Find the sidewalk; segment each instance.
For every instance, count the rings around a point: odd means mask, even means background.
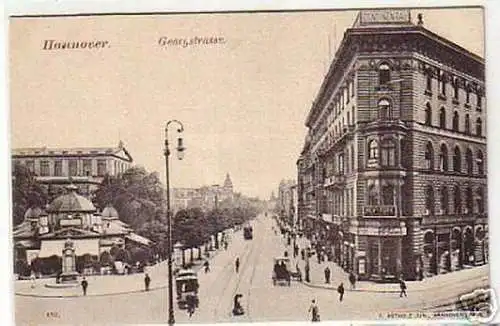
[[[107,275],[85,276],[89,284],[87,291],[87,296],[101,296],[118,295],[145,291],[144,278],[144,273],[136,273],[127,275]],[[15,295],[24,296],[53,298],[74,297],[82,297],[83,295],[80,284],[81,278],[78,279],[78,286],[69,288],[50,288],[45,286],[45,284],[55,284],[55,278],[47,278],[43,279],[37,279],[34,289],[30,280],[21,280],[15,281],[14,287],[15,291]],[[168,261],[163,261],[155,265],[147,267],[146,271],[150,274],[151,282],[149,291],[155,291],[167,288],[168,280]],[[198,271],[206,259],[202,256],[202,260],[194,260],[193,270]],[[217,256],[223,250],[222,248],[216,251],[212,251],[208,259],[211,260]]]
[[[368,281],[356,281],[356,289],[352,290],[348,278],[349,274],[346,272],[334,262],[326,261],[319,264],[315,255],[309,259],[310,271],[310,283],[303,282],[307,287],[321,288],[333,290],[337,288],[341,281],[344,283],[344,288],[348,291],[391,293],[400,293],[400,288],[398,283],[379,283]],[[421,292],[444,287],[450,286],[464,282],[473,282],[481,286],[489,286],[489,264],[446,274],[439,275],[419,281],[406,281],[407,289],[408,292]],[[293,263],[293,266],[297,262],[304,276],[305,261],[301,260],[300,254]],[[325,284],[324,271],[327,265],[330,269],[331,273],[330,280],[330,284]],[[306,247],[309,243],[308,239],[302,238],[296,241],[300,248]],[[290,253],[294,250],[288,249]]]

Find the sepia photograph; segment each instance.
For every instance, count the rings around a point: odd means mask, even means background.
[[[465,7],[379,8],[205,12],[162,12],[87,14],[11,15],[8,19],[8,69],[11,233],[13,307],[16,325],[188,324],[351,321],[491,322],[497,311],[497,301],[490,276],[490,238],[489,229],[486,73],[485,64],[485,7]]]

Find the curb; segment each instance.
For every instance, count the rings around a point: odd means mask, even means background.
[[[363,292],[382,293],[400,293],[400,291],[398,290],[379,290],[359,289],[353,289],[355,290],[350,289],[346,289],[346,292]],[[326,286],[320,285],[304,282],[302,282],[302,284],[308,287],[312,288],[316,288],[328,290],[335,290],[335,288]]]
[[[150,292],[165,289],[169,286],[164,285],[163,286],[153,287],[148,291],[146,291],[143,289],[125,291],[94,294],[88,294],[85,296],[81,294],[70,294],[66,295],[62,294],[34,294],[18,292],[14,292],[16,296],[28,297],[51,298],[77,298],[94,297],[113,296],[129,294],[145,292]],[[209,260],[216,257],[221,251],[221,249],[216,251],[210,256]],[[191,268],[197,272],[202,269],[202,265]]]
[[[165,284],[164,286],[160,286],[155,288],[150,288],[150,290],[148,291],[143,290],[145,289],[138,290],[134,290],[119,292],[106,293],[96,294],[88,294],[85,296],[80,294],[78,295],[74,294],[62,295],[55,295],[33,294],[29,294],[18,292],[14,294],[17,296],[30,297],[53,298],[70,298],[83,297],[81,298],[88,297],[95,297],[110,296],[128,294],[146,292],[151,292],[158,290],[165,289],[168,287]]]

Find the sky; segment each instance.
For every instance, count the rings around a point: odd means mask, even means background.
[[[307,114],[322,82],[331,58],[346,29],[352,26],[358,11],[332,11],[328,12],[294,12],[245,14],[116,16],[10,19],[10,63],[11,147],[79,147],[116,146],[121,138],[137,164],[165,176],[165,163],[163,154],[164,130],[167,121],[178,118],[184,125],[184,144],[187,148],[184,160],[179,161],[173,157],[170,164],[171,187],[194,187],[223,183],[226,173],[230,173],[235,190],[249,196],[269,197],[272,190],[276,193],[280,179],[297,179],[296,163],[307,131],[304,125]],[[425,27],[484,58],[483,12],[479,9],[461,9],[412,10],[412,20],[416,19],[417,13],[423,13]],[[110,47],[98,50],[68,50],[48,51],[42,49],[44,40],[84,41],[89,40],[109,41]],[[159,37],[186,38],[195,37],[223,37],[225,41],[220,45],[181,47],[159,45]],[[176,130],[171,127],[168,140],[175,146]]]

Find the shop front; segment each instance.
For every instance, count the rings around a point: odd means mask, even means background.
[[[402,254],[403,238],[406,234],[406,228],[403,221],[400,225],[371,227],[360,227],[358,234],[361,244],[358,248],[357,263],[357,271],[360,279],[370,280],[384,282],[394,282],[400,279],[403,271],[402,260]]]

